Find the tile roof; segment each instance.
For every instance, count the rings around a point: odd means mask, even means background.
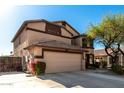
[[[79,46],[76,46],[68,44],[65,43],[60,41],[54,40],[47,41],[41,40],[42,41],[32,43],[30,46],[36,46],[34,45],[47,47],[61,48],[70,49],[77,50],[81,50],[83,49]]]
[[[107,56],[107,55],[104,49],[100,49],[98,50],[94,50],[94,56]],[[121,47],[122,51],[124,51],[124,47]],[[110,52],[110,51],[109,50],[109,52]]]
[[[100,49],[98,50],[94,50],[94,56],[106,56],[107,55],[104,49]]]

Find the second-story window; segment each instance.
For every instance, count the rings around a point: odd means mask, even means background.
[[[93,41],[94,40],[90,39],[90,47],[93,47]]]
[[[46,28],[46,32],[50,34],[57,35],[61,35],[61,28],[55,25],[47,23]]]
[[[84,38],[82,40],[82,47],[87,47],[87,40],[88,39]]]

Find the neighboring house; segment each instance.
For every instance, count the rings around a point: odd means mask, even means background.
[[[76,71],[85,70],[85,68],[88,64],[92,64],[94,55],[93,40],[90,39],[86,36],[88,35],[82,35],[78,32],[71,26],[65,21],[60,21],[50,22],[43,19],[41,20],[30,20],[26,21],[22,24],[20,28],[12,40],[14,47],[14,56],[18,56],[23,58],[23,65],[27,63],[24,63],[32,60],[34,61],[45,62],[46,64],[46,68],[45,73],[66,72],[64,71]]]
[[[94,60],[96,61],[100,60],[98,61],[100,62],[104,61],[107,62],[107,67],[111,67],[111,59],[106,53],[104,49],[100,49],[98,50],[94,50]],[[124,58],[122,54],[120,52],[118,56],[119,60],[119,64],[123,66],[124,64]]]

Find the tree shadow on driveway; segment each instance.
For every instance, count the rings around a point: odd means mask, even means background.
[[[41,75],[39,78],[43,80],[52,80],[53,81],[61,84],[68,88],[75,87],[82,88],[87,87],[90,85],[88,84],[87,86],[85,79],[82,79],[83,77],[82,78],[80,74],[80,77],[79,74],[75,72],[68,72],[66,73],[61,73],[53,74],[49,74]],[[84,76],[84,78],[87,78],[87,77]]]
[[[68,88],[75,87],[75,86],[79,86],[85,88],[123,88],[124,86],[124,81],[123,77],[114,75],[101,74],[99,73],[88,71],[80,71],[78,72],[71,72],[63,73],[49,74],[41,75],[39,78],[43,80],[53,80],[53,81],[61,84]]]

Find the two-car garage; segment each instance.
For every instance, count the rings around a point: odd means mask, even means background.
[[[58,52],[52,51],[44,51],[44,59],[46,63],[46,68],[45,73],[53,73],[60,72],[75,71],[80,71],[81,70],[82,62],[82,54],[80,53],[70,53],[66,52],[68,53],[64,52],[60,52],[56,51]]]
[[[44,63],[46,64],[44,68],[45,73],[50,73],[65,72],[78,71],[85,70],[85,61],[84,56],[85,58],[84,54],[85,54],[81,47],[67,44],[64,43],[59,41],[46,41],[48,42],[43,42],[36,44],[30,48],[30,54],[32,51],[33,55],[33,60],[38,62],[42,62],[44,65]]]

